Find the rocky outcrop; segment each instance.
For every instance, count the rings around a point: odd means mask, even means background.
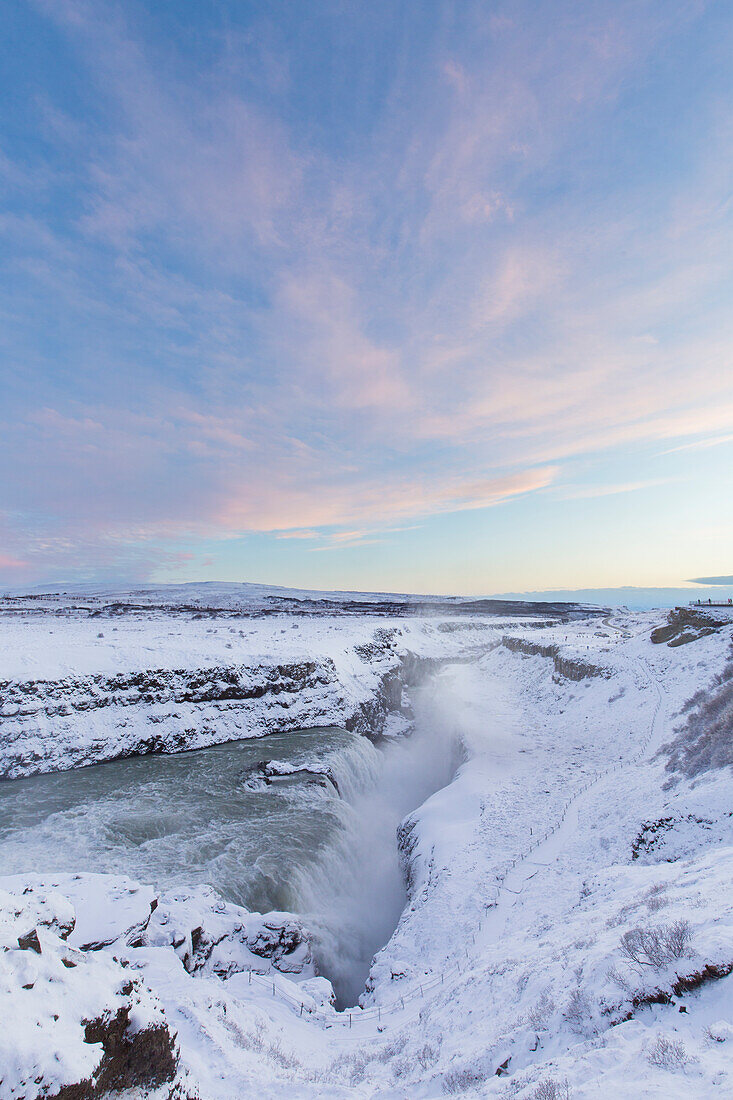
[[[399,858],[408,896],[411,896],[416,879],[415,860],[416,851],[419,841],[418,823],[416,817],[409,816],[402,821],[397,831],[397,837]]]
[[[291,914],[274,912],[263,915],[224,901],[214,889],[206,885],[184,891],[170,892],[160,896],[140,940],[140,946],[172,947],[189,973],[213,974],[220,978],[247,971],[266,972],[273,968],[284,974],[312,977],[316,974],[309,937],[302,922]]]
[[[559,646],[552,644],[543,645],[526,639],[506,636],[502,637],[501,644],[512,652],[540,656],[552,659],[556,675],[568,680],[579,682],[587,678],[600,677],[609,678],[612,674],[610,670],[574,657],[562,656]]]
[[[312,661],[285,665],[231,666],[202,669],[147,669],[133,673],[108,676],[100,675],[51,681],[40,680],[0,682],[0,717],[6,720],[43,714],[50,718],[97,710],[108,707],[133,707],[140,704],[193,704],[241,702],[296,693],[330,684],[334,676],[333,663],[327,660],[320,663]]]
[[[83,952],[68,942],[74,927],[74,913],[67,898],[48,887],[28,881],[20,892],[0,891],[0,1008],[4,1022],[0,1034],[0,1095],[28,1100],[55,1098],[59,1100],[95,1100],[111,1091],[133,1088],[152,1089],[174,1079],[179,1061],[176,1035],[166,1020],[162,1007],[139,974],[108,952]]]
[[[244,773],[245,786],[257,790],[273,785],[273,783],[304,780],[322,787],[331,787],[337,794],[341,793],[336,779],[331,768],[325,766],[321,768],[297,767],[285,762],[273,760],[264,760],[255,764]]]
[[[168,1083],[170,1098],[185,1096],[185,1078],[178,1075],[178,1042],[161,1004],[148,983],[156,984],[152,974],[179,972],[184,980],[217,979],[224,993],[230,979],[243,974],[245,982],[278,979],[309,1011],[334,999],[330,983],[316,974],[308,935],[301,921],[289,913],[258,914],[226,902],[210,887],[159,894],[122,876],[68,874],[46,879],[36,875],[6,877],[0,881],[0,1060],[0,1096],[11,1100],[97,1100],[109,1094],[136,1088],[141,1096]]]
[[[686,608],[676,608],[669,612],[666,625],[655,628],[651,633],[650,638],[653,644],[666,644],[672,648],[687,644],[717,632],[725,624],[725,620],[716,617],[712,614],[703,610],[694,610]]]
[[[358,704],[353,712],[344,723],[344,727],[348,730],[373,739],[381,734],[388,714],[401,710],[403,682],[399,672],[390,671],[382,676],[376,690],[371,697]]]
[[[446,660],[402,651],[402,629],[383,626],[339,656],[283,663],[265,661],[194,668],[142,668],[135,671],[59,678],[0,681],[0,778],[18,778],[44,772],[59,771],[126,757],[158,753],[175,753],[241,739],[331,725],[377,740],[393,715],[401,720],[390,725],[405,732],[412,717],[405,689],[420,684]],[[451,646],[453,660],[486,652],[485,623],[459,622],[458,626],[472,637]],[[429,628],[438,632],[445,623]]]
[[[178,1063],[178,1051],[174,1045],[167,1024],[152,1025],[137,1031],[131,1026],[129,1006],[121,1006],[115,1015],[106,1014],[84,1024],[84,1043],[102,1047],[102,1057],[94,1075],[78,1082],[62,1086],[49,1100],[95,1100],[126,1089],[148,1090],[158,1088],[175,1077]],[[41,1092],[37,1096],[47,1098],[47,1093]]]

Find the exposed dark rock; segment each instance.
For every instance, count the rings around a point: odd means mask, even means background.
[[[0,681],[0,713],[4,718],[5,743],[0,778],[9,778],[62,768],[78,767],[111,759],[182,751],[238,738],[256,715],[259,725],[277,733],[302,727],[310,712],[312,725],[319,725],[341,710],[346,729],[373,738],[380,737],[388,714],[401,711],[404,683],[418,683],[439,664],[407,654],[401,659],[395,651],[400,628],[384,629],[375,631],[372,642],[359,647],[362,659],[388,665],[371,697],[360,704],[349,704],[343,695],[335,666],[331,658],[275,665],[236,665],[199,669],[150,669],[111,676],[102,674],[56,680]],[[68,735],[61,748],[57,729],[51,738],[48,718],[63,719],[70,732],[76,716],[111,707],[120,714],[113,717],[114,728],[124,732],[101,745]],[[48,759],[37,745],[47,746]],[[310,700],[305,709],[300,702],[304,697]],[[132,709],[131,721],[124,713]],[[161,703],[171,709],[161,712]]]
[[[330,785],[340,797],[340,788],[331,768],[315,769],[304,767],[293,770],[281,768],[277,761],[263,760],[253,765],[241,774],[245,785],[257,790],[274,784],[305,779],[309,782],[325,788]]]
[[[678,818],[670,816],[654,822],[644,822],[640,831],[632,843],[632,860],[637,860],[641,853],[651,851],[659,835],[663,835],[673,827]]]
[[[400,668],[400,672],[390,671],[384,674],[376,691],[370,699],[360,704],[354,714],[345,721],[345,728],[374,740],[380,736],[384,728],[387,714],[401,711],[403,685],[406,681],[405,673],[408,658],[403,658]]]
[[[508,1074],[510,1061],[511,1061],[511,1056],[509,1056],[496,1068],[495,1073],[496,1076],[502,1076]]]
[[[27,950],[31,950],[38,954],[42,954],[42,950],[36,928],[34,928],[24,935],[18,936],[18,944],[21,949]]]
[[[678,607],[670,611],[667,617],[667,625],[658,627],[651,631],[650,640],[655,644],[666,644],[670,647],[675,647],[689,643],[719,631],[726,621],[704,610],[682,608]]]
[[[726,977],[733,972],[733,962],[722,964],[707,964],[700,970],[682,977],[678,977],[672,987],[674,994],[679,996],[692,991],[706,984]]]
[[[173,1079],[177,1071],[178,1057],[176,1038],[165,1025],[156,1025],[134,1032],[129,1032],[129,1008],[123,1005],[115,1015],[103,1016],[85,1024],[85,1042],[91,1044],[101,1043],[104,1053],[94,1077],[66,1085],[52,1095],[44,1089],[33,1100],[97,1100],[112,1091],[136,1088],[145,1090],[159,1087]]]
[[[122,1006],[114,1016],[101,1018],[87,1023],[85,1027],[85,1042],[90,1043],[102,1043],[104,1056],[95,1076],[93,1097],[100,1096],[109,1090],[158,1087],[175,1076],[178,1062],[178,1053],[174,1036],[164,1024],[156,1025],[131,1033],[129,1029],[129,1006]]]
[[[733,961],[719,964],[707,963],[700,969],[686,975],[677,975],[668,989],[656,988],[649,990],[640,990],[631,997],[632,1009],[622,1013],[610,1014],[611,1027],[626,1022],[634,1018],[638,1010],[653,1005],[674,1005],[673,997],[679,997],[712,982],[724,978],[733,973]],[[681,1007],[680,1011],[687,1011]]]
[[[397,838],[400,863],[407,891],[408,897],[412,894],[415,879],[414,862],[414,855],[419,839],[417,831],[417,819],[408,816],[399,826],[397,832]]]

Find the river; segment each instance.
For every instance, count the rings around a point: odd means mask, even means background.
[[[312,933],[317,964],[333,982],[340,1005],[354,1004],[362,991],[373,954],[389,939],[406,901],[396,842],[396,828],[403,817],[448,780],[454,762],[450,746],[423,724],[411,737],[377,747],[364,737],[331,727],[245,740],[181,754],[135,757],[70,771],[0,782],[0,867],[2,873],[84,871],[124,874],[162,890],[209,883],[229,900],[263,913],[274,909],[299,913]],[[265,759],[300,769],[266,784],[252,780],[253,769]]]

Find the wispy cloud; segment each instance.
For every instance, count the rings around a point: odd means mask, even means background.
[[[340,485],[324,479],[320,484],[299,484],[289,470],[284,470],[274,485],[244,485],[227,501],[215,521],[228,531],[277,531],[328,528],[365,520],[371,525],[387,526],[403,519],[492,507],[521,495],[544,489],[552,483],[557,471],[551,466],[478,481],[463,481],[456,477],[438,483],[421,479],[395,481],[385,484],[375,481],[344,479]],[[348,528],[334,537],[350,540],[356,532]]]
[[[652,488],[668,483],[667,479],[653,479],[646,481],[621,483],[621,484],[604,485],[566,486],[558,487],[556,495],[560,500],[578,500],[591,499],[615,495],[620,495]]]
[[[16,570],[25,569],[28,567],[29,563],[4,554],[0,554],[0,569],[7,570]]]
[[[727,434],[710,439],[704,439],[680,445],[661,452],[664,455],[676,453],[683,451],[704,450],[723,445],[733,443],[733,434]]]
[[[729,124],[711,91],[689,105],[695,124],[683,119],[643,138],[628,119],[648,116],[647,85],[670,80],[656,59],[686,49],[687,32],[707,17],[705,4],[608,2],[439,6],[446,18],[415,10],[405,40],[382,39],[384,10],[326,5],[266,14],[253,26],[244,12],[189,12],[197,48],[157,10],[81,0],[36,3],[71,60],[77,97],[61,96],[52,81],[31,110],[44,152],[32,164],[25,146],[3,149],[0,172],[12,202],[0,220],[8,257],[0,342],[7,364],[0,458],[10,560],[70,561],[87,546],[98,567],[145,571],[158,561],[186,567],[185,537],[223,541],[247,532],[272,533],[281,549],[361,546],[406,521],[482,509],[552,489],[555,502],[654,487],[665,478],[604,473],[597,488],[581,486],[574,463],[592,453],[619,454],[652,442],[699,450],[733,440],[733,322],[729,314],[733,225],[725,151]],[[355,39],[342,71],[332,46]],[[303,21],[319,20],[319,42],[303,36]]]

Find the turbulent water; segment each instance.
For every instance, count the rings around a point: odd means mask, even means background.
[[[77,871],[120,872],[163,889],[209,882],[230,900],[262,912],[278,909],[302,913],[313,932],[319,967],[332,979],[341,1003],[355,1003],[367,977],[372,954],[390,937],[406,900],[394,834],[402,817],[445,781],[451,765],[448,747],[425,730],[380,750],[365,738],[334,727],[227,744],[182,754],[138,757],[71,771],[0,783],[0,868],[3,873]],[[252,790],[252,769],[265,758],[305,770]],[[328,769],[336,784],[316,774]]]

